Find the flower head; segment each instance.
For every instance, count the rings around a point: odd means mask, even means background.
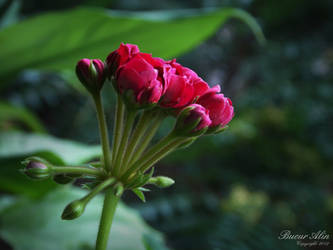
[[[143,107],[147,105],[154,104],[158,102],[162,94],[163,89],[164,81],[160,75],[160,71],[163,66],[162,59],[157,58],[153,58],[151,55],[143,53],[138,53],[131,58],[128,62],[120,66],[117,71],[115,75],[115,86],[117,90],[120,94],[123,94],[127,102],[139,106]]]
[[[166,108],[181,108],[187,105],[192,103],[209,88],[208,84],[199,77],[195,72],[188,68],[184,67],[178,63],[174,60],[167,62],[164,68],[165,72],[165,78],[166,84],[163,92],[163,96],[160,103],[160,106]]]
[[[108,68],[108,72],[110,77],[113,76],[119,67],[127,62],[136,54],[140,52],[138,47],[137,45],[121,43],[118,49],[112,52],[108,55],[106,59],[106,63]]]

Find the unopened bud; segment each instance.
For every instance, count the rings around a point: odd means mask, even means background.
[[[85,210],[86,202],[82,200],[76,200],[67,205],[62,214],[61,217],[64,220],[72,220],[77,218],[81,216]]]
[[[208,112],[203,106],[196,104],[191,104],[183,109],[179,114],[177,118],[177,120],[174,131],[179,135],[182,136],[198,136],[202,134],[206,131],[208,127],[211,123],[211,121],[209,117]]]
[[[175,182],[174,180],[168,177],[164,176],[156,176],[158,177],[153,177],[149,179],[148,183],[151,184],[152,184],[160,188],[165,188],[170,186],[174,184]]]
[[[32,157],[22,162],[22,163],[26,165],[25,169],[23,171],[27,176],[33,179],[40,180],[48,179],[51,175],[51,168],[48,162],[40,158],[36,157]]]
[[[103,62],[101,60],[97,59],[82,59],[77,63],[76,68],[76,72],[77,76],[81,82],[90,93],[94,94],[99,93],[105,81],[106,77],[105,67]]]

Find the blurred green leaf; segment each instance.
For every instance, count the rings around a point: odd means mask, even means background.
[[[21,122],[34,132],[44,133],[45,129],[41,123],[41,121],[29,111],[23,108],[17,107],[4,103],[0,102],[0,127],[5,127],[7,122],[17,121]],[[11,128],[11,125],[8,126]]]
[[[42,181],[32,181],[18,171],[24,167],[20,163],[25,157],[33,155],[42,157],[54,164],[72,164],[74,165],[86,162],[100,155],[100,146],[90,146],[66,140],[58,139],[50,136],[33,134],[29,134],[12,132],[13,133],[0,133],[0,190],[9,192],[22,194],[29,197],[38,197],[45,194],[57,186],[52,180]]]
[[[13,204],[9,203],[7,199],[0,199],[0,217],[1,221],[0,232],[1,237],[17,250],[29,250],[33,249],[54,250],[70,250],[93,249],[98,229],[98,221],[100,216],[102,205],[102,196],[97,197],[89,203],[85,212],[80,218],[74,221],[64,221],[60,219],[61,212],[67,203],[84,195],[84,191],[76,189],[63,188],[52,193],[39,202],[20,199]],[[162,250],[166,249],[162,235],[147,225],[135,210],[129,208],[123,204],[119,202],[115,216],[111,231],[108,249],[121,250],[133,250],[154,249]],[[147,235],[154,240],[147,241]],[[3,208],[2,203],[9,204]]]
[[[0,157],[17,157],[31,155],[36,154],[40,152],[45,152],[52,153],[59,158],[62,164],[79,164],[97,157],[101,154],[99,145],[90,146],[68,140],[58,139],[51,136],[32,134],[21,133],[17,132],[18,133],[0,133]]]
[[[150,52],[155,56],[167,58],[173,57],[189,50],[213,34],[224,22],[233,17],[238,18],[247,23],[260,41],[264,40],[260,27],[250,15],[239,9],[229,8],[206,11],[182,11],[181,15],[171,16],[162,12],[138,14],[133,13],[129,16],[127,12],[123,13],[101,9],[78,8],[73,10],[45,14],[34,17],[12,26],[0,32],[0,39],[2,48],[0,52],[0,60],[6,62],[0,69],[0,80],[8,79],[25,69],[39,69],[55,71],[62,71],[68,69],[74,69],[76,62],[83,57],[92,58],[105,58],[109,52],[117,48],[121,42],[133,43],[138,44],[142,51]]]

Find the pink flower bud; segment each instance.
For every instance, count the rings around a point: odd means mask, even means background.
[[[161,96],[163,89],[163,81],[160,76],[159,70],[161,69],[162,65],[161,59],[152,58],[150,54],[138,53],[126,63],[119,67],[116,73],[115,78],[116,82],[115,86],[118,92],[121,94],[125,93],[124,96],[127,100],[127,102],[137,105],[146,105],[153,104],[158,102]],[[132,99],[131,98],[127,93],[131,93]]]
[[[81,82],[86,88],[88,91],[94,94],[99,92],[103,86],[106,76],[104,68],[104,64],[101,60],[97,59],[82,59],[77,63],[76,68],[76,72],[77,76]]]
[[[48,179],[51,175],[52,171],[52,167],[50,163],[43,159],[38,157],[30,157],[25,160],[21,163],[24,164],[26,166],[24,170],[23,171],[27,176],[33,179],[40,180]]]
[[[201,105],[206,108],[209,112],[209,116],[212,122],[210,126],[211,127],[224,127],[230,122],[234,115],[234,108],[233,108],[231,100],[223,95],[224,94],[218,94],[219,90],[220,92],[220,88],[218,85],[212,88],[211,88],[197,100],[197,103]]]
[[[209,88],[208,84],[201,79],[195,72],[188,68],[184,67],[172,60],[172,61],[167,62],[167,66],[165,68],[165,79],[166,83],[162,98],[160,104],[162,107],[169,108],[180,108],[192,103],[197,98],[205,92]]]
[[[106,62],[108,69],[109,77],[114,76],[115,73],[120,66],[126,63],[136,54],[140,52],[138,46],[136,45],[129,44],[125,44],[121,43],[119,48],[109,54],[106,60]]]
[[[177,122],[175,127],[175,131],[181,135],[188,136],[197,136],[203,133],[208,128],[211,123],[211,120],[209,116],[208,110],[206,110],[203,106],[196,104],[192,104],[182,109],[177,118]]]

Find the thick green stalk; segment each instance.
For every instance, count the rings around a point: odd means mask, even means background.
[[[156,114],[155,119],[153,119],[152,124],[151,128],[150,126],[147,132],[142,139],[138,144],[140,145],[134,152],[128,164],[128,166],[130,166],[134,164],[139,158],[145,150],[149,144],[159,128],[164,117],[163,114]]]
[[[102,147],[104,162],[104,166],[106,169],[110,169],[111,165],[111,157],[109,143],[108,133],[107,126],[105,118],[104,111],[101,99],[101,97],[100,93],[93,95],[93,98],[95,103],[97,114],[98,122],[99,126],[100,136]]]
[[[106,250],[110,231],[112,223],[116,209],[119,199],[119,197],[114,194],[114,190],[111,188],[109,188],[106,193],[105,196],[102,214],[100,221],[99,229],[97,238],[96,243],[96,250]]]
[[[125,153],[124,159],[123,162],[123,167],[122,172],[124,172],[132,158],[137,146],[141,140],[149,126],[148,127],[150,120],[152,111],[144,111],[141,116],[130,139],[129,144]]]
[[[171,144],[176,140],[177,140],[177,136],[176,138],[173,133],[170,133],[170,134],[166,136],[162,139],[156,144],[152,147],[141,157],[132,165],[129,168],[126,172],[121,178],[122,180],[126,180],[132,173],[137,171],[137,170],[141,169],[141,167],[153,157],[161,151],[163,151],[165,147],[169,146]]]
[[[114,164],[114,175],[117,176],[118,176],[123,166],[123,160],[127,146],[129,137],[132,130],[133,125],[137,111],[131,110],[129,110],[127,114],[127,116],[125,126],[123,132],[123,133],[116,157],[116,160]]]
[[[102,169],[98,169],[90,167],[78,166],[52,166],[52,172],[55,174],[80,174],[94,176],[99,177],[103,177],[106,175],[104,171]]]
[[[123,132],[123,124],[124,120],[125,106],[120,96],[118,94],[117,98],[117,102],[115,115],[113,132],[112,151],[112,165],[114,168],[114,162],[115,164],[116,157],[120,144],[121,136]]]

